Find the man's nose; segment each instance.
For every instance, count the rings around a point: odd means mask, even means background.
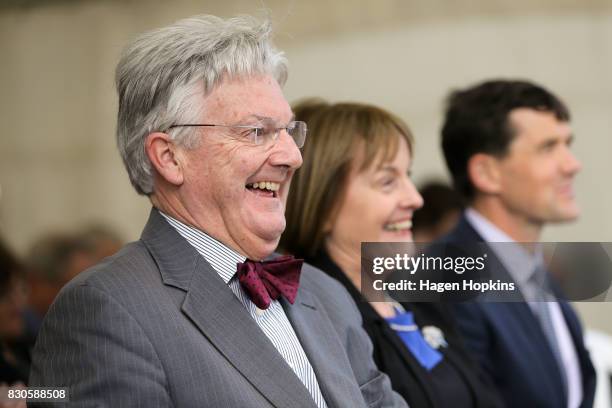
[[[270,161],[272,165],[282,166],[286,166],[292,169],[298,169],[303,163],[301,152],[292,136],[288,134],[286,130],[282,129],[273,147],[273,151],[270,157]]]
[[[566,174],[573,175],[578,173],[582,169],[582,165],[580,161],[576,157],[572,151],[568,149],[564,158],[562,165],[563,170]]]

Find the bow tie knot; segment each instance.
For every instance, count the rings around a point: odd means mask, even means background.
[[[261,262],[253,261],[248,259],[241,263],[237,263],[237,273],[239,281],[243,289],[249,296],[255,305],[260,309],[267,309],[272,301],[278,299],[282,294],[292,305],[296,298],[303,259],[296,259],[292,256],[282,256],[271,260]]]

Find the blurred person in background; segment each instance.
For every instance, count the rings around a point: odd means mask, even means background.
[[[401,304],[392,301],[368,303],[360,293],[361,277],[361,242],[408,242],[412,240],[411,226],[413,214],[424,202],[410,179],[413,154],[413,136],[405,123],[393,114],[374,106],[355,103],[330,104],[318,99],[304,101],[293,107],[296,118],[308,123],[309,140],[303,151],[304,163],[293,178],[287,204],[287,227],[281,239],[281,249],[306,260],[343,284],[356,302],[363,319],[363,325],[373,342],[375,360],[379,368],[389,375],[394,389],[401,394],[412,407],[495,407],[499,403],[489,384],[463,350],[446,311],[438,304]],[[439,336],[430,343],[425,340],[420,330],[427,326],[437,329]],[[409,327],[410,333],[401,330]]]
[[[30,362],[30,352],[33,342],[26,337],[23,315],[26,305],[27,297],[23,274],[23,266],[11,252],[7,246],[0,239],[0,383],[11,385],[16,383],[27,384]]]
[[[43,318],[62,287],[81,272],[118,251],[122,245],[122,241],[118,234],[108,227],[101,224],[94,223],[78,229],[75,233],[57,232],[49,233],[36,240],[32,245],[27,256],[27,261],[26,280],[29,292],[29,306],[25,313],[27,333],[34,338],[38,331]]]
[[[48,233],[35,241],[28,252],[26,259],[27,269],[26,279],[29,292],[29,306],[26,313],[27,330],[29,334],[35,337],[38,332],[41,322],[58,293],[65,284],[78,274],[94,264],[96,260],[93,256],[91,242],[87,242],[86,238],[77,234],[63,233]]]
[[[453,188],[442,182],[437,182],[433,181],[424,184],[419,190],[424,202],[422,207],[414,211],[412,222],[412,228],[413,238],[415,242],[424,243],[429,243],[447,234],[456,224],[460,217],[463,210],[463,201],[461,195],[456,192]]]
[[[102,224],[94,223],[82,228],[77,234],[77,239],[88,248],[92,261],[96,263],[113,254],[120,250],[123,245],[123,241],[118,233],[117,233],[112,229]]]
[[[454,230],[437,242],[441,244],[457,244],[475,242],[496,243],[489,246],[487,264],[494,265],[503,273],[503,280],[517,285],[525,302],[474,302],[458,303],[453,307],[460,330],[470,350],[498,387],[508,407],[588,408],[592,406],[595,389],[595,373],[587,350],[584,345],[580,320],[567,301],[547,301],[546,292],[559,296],[556,285],[543,261],[541,246],[536,245],[546,224],[573,221],[579,214],[572,181],[582,166],[570,149],[573,138],[568,109],[560,99],[539,85],[521,80],[492,80],[450,93],[447,103],[442,133],[442,147],[455,187],[466,199],[468,207]]]

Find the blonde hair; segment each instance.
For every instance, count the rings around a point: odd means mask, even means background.
[[[314,256],[322,247],[326,233],[326,226],[333,218],[343,199],[349,173],[359,152],[363,158],[359,167],[359,172],[369,168],[377,159],[380,164],[392,160],[396,153],[399,141],[398,134],[405,139],[411,152],[413,144],[413,136],[405,122],[391,113],[375,106],[357,103],[344,103],[330,104],[321,99],[309,99],[297,103],[293,108],[297,120],[305,121],[308,126],[308,137],[303,150],[303,165],[293,177],[286,207],[287,226],[281,238],[280,246],[285,251],[301,257]]]

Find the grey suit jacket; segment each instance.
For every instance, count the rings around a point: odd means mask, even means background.
[[[291,408],[316,407],[307,390],[229,288],[207,262],[153,209],[140,241],[126,245],[118,254],[78,276],[63,289],[46,316],[34,350],[30,386],[69,387],[70,407],[272,407]],[[407,406],[391,389],[389,379],[377,369],[372,358],[372,346],[361,326],[361,318],[352,300],[341,285],[313,267],[304,265],[297,299],[293,305],[283,300],[283,306],[316,373],[322,393],[330,407],[366,407]]]

